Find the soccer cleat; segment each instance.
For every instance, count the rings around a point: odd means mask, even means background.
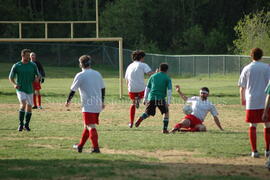
[[[25,128],[24,126],[25,130],[30,131],[32,130],[28,127],[30,126],[25,126]]]
[[[270,153],[269,149],[268,151],[266,150],[265,150],[265,157],[269,157]]]
[[[21,125],[19,125],[18,130],[18,131],[22,131],[23,130],[23,126]]]
[[[74,144],[73,147],[73,149],[78,149],[76,150],[80,153],[82,153],[83,147],[79,146],[77,145],[79,144]]]
[[[38,107],[37,106],[33,106],[32,109],[37,109]]]
[[[173,128],[170,132],[170,133],[174,133],[173,134],[181,129],[176,128]]]
[[[42,106],[38,106],[38,109],[43,109]]]
[[[265,167],[268,168],[269,172],[270,170],[270,157],[268,157],[268,159],[265,164]]]
[[[133,127],[133,123],[129,123],[129,127],[132,128]]]
[[[164,134],[169,134],[169,131],[166,129],[165,129],[161,132]]]
[[[255,158],[259,158],[260,157],[258,152],[256,151],[251,153],[251,157]]]
[[[139,127],[139,126],[143,120],[141,117],[136,121],[135,126],[135,127]]]
[[[138,110],[139,106],[139,97],[137,95],[135,98],[135,102],[136,104],[135,105]]]
[[[100,153],[100,149],[98,148],[92,148],[94,149],[90,152],[93,153]]]

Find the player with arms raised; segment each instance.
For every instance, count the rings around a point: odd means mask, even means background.
[[[72,98],[78,89],[80,94],[81,99],[82,109],[82,114],[84,122],[84,128],[81,139],[80,143],[73,146],[81,154],[83,147],[89,137],[90,141],[91,139],[93,150],[92,148],[92,153],[100,153],[98,142],[98,134],[96,128],[96,124],[99,124],[99,114],[105,106],[104,104],[105,92],[105,88],[104,84],[103,79],[100,73],[92,69],[91,68],[91,57],[87,55],[84,55],[79,58],[79,62],[81,69],[82,67],[82,72],[78,73],[75,77],[73,82],[71,86],[71,90],[65,105],[67,108],[70,104]]]

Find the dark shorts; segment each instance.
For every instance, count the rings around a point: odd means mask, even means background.
[[[149,115],[154,116],[156,112],[156,107],[158,107],[162,115],[163,114],[168,112],[168,109],[166,105],[166,101],[164,100],[152,100],[147,103],[145,113]]]

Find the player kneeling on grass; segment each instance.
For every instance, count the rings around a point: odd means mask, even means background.
[[[70,103],[72,98],[74,95],[76,90],[79,90],[80,95],[81,99],[82,109],[82,114],[84,122],[84,128],[81,139],[80,143],[73,146],[79,153],[81,153],[84,145],[89,137],[90,141],[91,140],[93,148],[92,153],[100,153],[98,142],[98,134],[96,128],[96,124],[99,124],[99,114],[105,106],[104,104],[105,90],[103,79],[100,73],[92,69],[91,68],[91,57],[87,55],[84,55],[79,58],[79,62],[81,69],[82,67],[82,72],[78,73],[75,77],[73,82],[71,86],[71,91],[66,102],[65,106],[68,107]]]
[[[187,114],[181,122],[175,125],[175,126],[171,131],[171,133],[176,133],[174,132],[179,131],[183,128],[187,129],[189,131],[206,131],[206,126],[202,124],[208,112],[210,112],[214,118],[214,120],[216,124],[219,128],[220,130],[224,130],[223,129],[220,124],[219,120],[218,116],[217,118],[218,113],[214,105],[207,99],[209,95],[209,89],[206,87],[201,88],[200,91],[200,97],[196,96],[189,98],[182,93],[179,85],[176,85],[176,90],[184,101],[191,104],[192,110],[191,114]]]
[[[161,63],[159,67],[159,72],[156,73],[152,75],[148,81],[147,87],[145,88],[144,99],[144,104],[147,106],[145,111],[140,117],[135,124],[135,127],[139,127],[139,126],[142,121],[150,116],[154,116],[156,112],[156,107],[158,107],[162,115],[163,114],[164,114],[163,125],[163,133],[168,133],[168,129],[167,131],[169,120],[169,111],[168,107],[170,103],[172,91],[172,85],[170,77],[167,75],[168,65],[164,63]],[[168,100],[166,103],[165,97],[166,99],[166,94],[168,96]]]

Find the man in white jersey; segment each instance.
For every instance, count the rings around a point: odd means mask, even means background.
[[[201,88],[200,91],[200,96],[194,96],[190,98],[189,98],[182,93],[179,85],[176,85],[176,90],[182,99],[186,102],[191,104],[192,108],[192,113],[187,115],[182,119],[180,123],[176,124],[174,128],[171,131],[171,133],[176,133],[174,132],[179,131],[183,128],[193,132],[196,131],[206,131],[206,126],[202,124],[208,112],[210,112],[212,115],[216,124],[219,128],[219,129],[223,131],[223,127],[222,129],[218,116],[218,113],[214,105],[207,99],[209,95],[209,89],[206,87]]]
[[[241,73],[238,84],[240,88],[240,92],[241,104],[246,107],[246,122],[250,124],[249,133],[250,142],[252,151],[251,156],[256,158],[259,157],[259,152],[258,154],[257,148],[256,131],[257,123],[264,123],[265,148],[265,156],[269,156],[269,143],[270,123],[269,119],[263,122],[262,117],[264,110],[265,101],[266,95],[264,91],[270,79],[270,70],[269,65],[260,61],[263,55],[263,51],[259,48],[253,48],[250,54],[252,58],[252,62],[245,66]]]
[[[82,72],[78,73],[75,77],[73,82],[71,86],[71,91],[66,102],[66,108],[70,105],[71,100],[75,93],[78,89],[80,94],[81,99],[82,109],[82,114],[84,122],[84,128],[81,139],[80,143],[73,146],[79,153],[81,153],[84,145],[89,137],[90,141],[91,139],[93,149],[91,153],[100,153],[98,142],[98,134],[96,128],[96,124],[99,124],[99,114],[105,106],[104,104],[105,90],[103,79],[100,73],[92,69],[91,68],[91,57],[87,55],[84,55],[79,58],[79,62],[81,69],[82,67]]]
[[[144,62],[145,53],[141,50],[137,50],[133,52],[131,56],[133,61],[128,67],[126,71],[125,77],[128,87],[129,96],[132,102],[130,106],[130,120],[129,127],[132,128],[133,126],[136,108],[139,108],[139,104],[140,100],[144,97],[144,92],[145,88],[144,77],[145,74],[149,75],[153,74],[150,67],[145,63]]]

